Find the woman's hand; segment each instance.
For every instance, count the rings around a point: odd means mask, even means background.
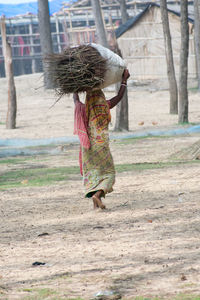
[[[128,69],[125,69],[122,76],[122,83],[126,83],[128,78],[130,77],[130,73],[129,73]]]
[[[111,108],[112,108],[116,106],[122,98],[126,89],[127,84],[127,80],[130,76],[128,69],[125,69],[123,73],[122,78],[121,86],[117,95],[118,96],[116,96],[109,100],[110,104],[109,103],[110,107]]]
[[[78,101],[80,101],[79,98],[79,97],[78,93],[73,93],[74,104],[75,103]]]

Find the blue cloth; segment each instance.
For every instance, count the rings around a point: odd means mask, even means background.
[[[28,2],[30,3],[12,4],[0,4],[0,16],[5,15],[5,17],[12,17],[18,15],[24,15],[28,13],[28,12],[35,15],[38,13],[38,6],[37,2]],[[60,10],[62,6],[63,0],[52,0],[54,1],[49,1],[49,5],[50,15]],[[71,2],[71,1],[67,0],[64,2]],[[74,0],[72,1],[74,2],[76,1]]]

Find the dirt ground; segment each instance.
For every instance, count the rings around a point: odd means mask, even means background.
[[[176,163],[172,161],[171,155],[197,141],[200,135],[155,138],[111,141],[111,150],[116,165],[143,163],[166,162],[165,168],[137,169],[117,173],[114,191],[106,197],[105,202],[107,207],[106,211],[93,210],[91,201],[83,198],[82,178],[77,174],[63,183],[39,187],[25,186],[0,191],[0,299],[55,299],[73,299],[77,298],[92,299],[100,292],[104,294],[116,293],[126,299],[142,296],[151,299],[157,295],[161,299],[173,299],[176,295],[200,295],[200,231],[199,227],[200,217],[199,211],[200,189],[199,185],[200,175],[198,162]],[[18,97],[17,130],[5,130],[6,96],[6,87],[4,78],[0,80],[1,103],[0,112],[0,138],[45,138],[72,135],[73,129],[73,110],[72,99],[63,99],[50,110],[55,98],[51,91],[35,90],[39,84],[38,75],[17,77],[16,82]],[[156,129],[177,127],[177,116],[168,115],[168,92],[164,90],[129,88],[130,130],[134,132]],[[68,144],[63,152],[55,156],[43,155],[21,164],[0,164],[0,176],[9,170],[23,168],[73,166],[78,165],[78,145]],[[200,115],[198,94],[190,92],[190,122],[198,124]],[[45,265],[33,266],[33,262],[43,262]],[[113,92],[106,92],[107,98],[112,97]],[[180,296],[180,299],[191,299]]]

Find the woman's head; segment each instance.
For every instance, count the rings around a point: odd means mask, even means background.
[[[91,97],[98,96],[102,96],[100,97],[104,96],[104,94],[102,90],[100,89],[95,89],[91,90],[88,90],[86,93],[87,98],[88,96]]]

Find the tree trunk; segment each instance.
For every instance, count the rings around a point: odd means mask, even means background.
[[[42,55],[43,64],[44,78],[44,87],[48,89],[53,88],[53,80],[50,75],[48,71],[48,64],[49,63],[45,62],[45,57],[53,52],[50,22],[49,7],[48,0],[38,0],[38,16],[39,22],[40,40]]]
[[[99,0],[93,0],[91,1],[92,5],[92,9],[95,20],[96,26],[97,35],[99,43],[103,46],[107,48],[109,48],[109,46],[107,40],[106,33],[102,16],[102,13],[100,4]]]
[[[129,126],[128,109],[128,96],[127,89],[126,89],[122,99],[118,104],[116,107],[116,121],[114,130],[117,131],[129,130]],[[115,86],[117,86],[117,90],[119,90],[120,86],[120,83]]]
[[[8,84],[8,108],[6,122],[6,128],[9,129],[15,129],[16,127],[16,118],[17,108],[16,91],[15,87],[13,71],[12,56],[12,51],[11,47],[6,38],[6,29],[5,18],[1,18],[1,32],[2,38],[3,50],[5,65],[5,71]]]
[[[166,58],[167,68],[167,72],[169,85],[170,95],[170,114],[178,114],[178,91],[175,73],[173,55],[172,45],[171,40],[171,36],[169,24],[168,13],[167,8],[167,4],[166,0],[160,0],[160,4],[161,14],[163,28],[165,47]]]
[[[126,7],[126,0],[119,0],[120,6],[121,16],[122,20],[122,24],[124,24],[128,19],[129,18]]]
[[[197,73],[198,85],[198,89],[200,92],[200,1],[198,0],[194,0],[194,16],[195,22],[194,26],[195,44],[196,59]]]
[[[187,87],[188,71],[188,60],[189,40],[189,36],[188,15],[188,1],[186,0],[181,0],[180,4],[181,8],[181,43],[180,60],[180,64],[179,85],[179,105],[178,122],[181,123],[188,123],[188,91]]]
[[[127,90],[126,90],[121,101],[120,101],[116,107],[116,119],[115,126],[114,130],[117,131],[129,130],[129,116],[128,99],[128,95]],[[126,1],[124,0],[120,0],[120,8],[122,20],[122,23],[124,23],[128,20],[128,16],[126,8]],[[115,37],[115,51],[118,55],[122,57],[122,54],[117,42],[117,40]],[[117,93],[120,87],[120,84],[116,84],[116,89]]]
[[[128,101],[128,97],[127,88],[126,90],[121,101],[117,104],[116,109],[116,119],[114,131],[121,131],[125,130],[128,131],[129,129],[129,116]],[[115,51],[118,55],[122,57],[122,55],[120,50],[118,47],[117,40],[116,42],[116,46]],[[116,84],[116,91],[118,92],[120,87],[120,83]]]
[[[127,92],[125,92],[123,97],[120,103],[117,105],[116,110],[116,121],[115,130],[118,131],[124,130],[128,130],[128,101]],[[92,8],[95,19],[97,35],[100,43],[102,45],[105,47],[109,48],[106,36],[106,34],[102,17],[101,8],[99,0],[92,0]],[[118,48],[116,43],[117,54],[120,55],[120,52]],[[119,88],[119,86],[118,85],[117,92]]]

